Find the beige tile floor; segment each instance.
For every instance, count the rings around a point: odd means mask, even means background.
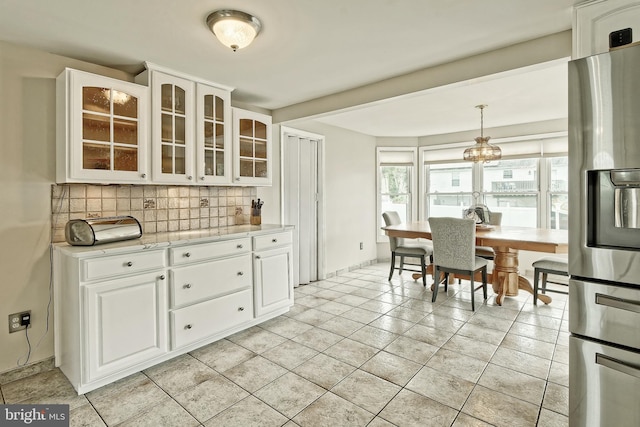
[[[295,289],[296,305],[284,315],[79,397],[59,369],[52,369],[15,380],[5,375],[0,387],[3,403],[69,403],[72,426],[376,426],[568,426],[568,315],[565,295],[552,294],[553,304],[534,307],[529,293],[507,298],[502,306],[496,306],[490,289],[490,300],[481,305],[481,291],[476,292],[477,310],[471,313],[468,282],[449,286],[449,293],[440,290],[436,304],[431,303],[431,292],[409,278],[408,272],[387,282],[388,264],[378,264]]]

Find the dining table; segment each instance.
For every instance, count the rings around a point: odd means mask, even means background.
[[[493,271],[488,274],[487,280],[491,283],[494,291],[497,295],[496,304],[501,305],[505,296],[517,296],[520,290],[524,290],[533,294],[533,288],[529,280],[519,273],[519,250],[558,254],[568,253],[568,230],[512,226],[497,226],[477,225],[476,230],[476,246],[484,246],[493,247],[495,254]],[[427,221],[417,221],[382,227],[386,235],[392,237],[415,239],[419,238],[431,240],[431,230]],[[538,299],[548,305],[552,300],[548,295],[538,293]],[[433,273],[431,264],[425,274]],[[419,273],[414,275],[414,279],[421,277]]]

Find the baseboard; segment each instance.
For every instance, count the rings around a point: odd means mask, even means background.
[[[356,270],[372,265],[378,263],[378,259],[372,259],[363,262],[359,264],[353,265],[342,269],[327,273],[325,279],[327,279],[338,276]]]
[[[35,374],[48,371],[55,369],[55,361],[53,356],[46,359],[23,366],[17,367],[4,372],[0,373],[0,385],[4,385],[13,381],[28,377]]]

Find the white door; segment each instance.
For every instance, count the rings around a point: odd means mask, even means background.
[[[323,256],[321,234],[322,208],[321,188],[322,182],[322,151],[323,137],[319,135],[313,135],[292,129],[285,129],[282,136],[283,212],[283,223],[295,226],[293,243],[294,267],[294,285],[306,284],[317,280],[322,277]]]

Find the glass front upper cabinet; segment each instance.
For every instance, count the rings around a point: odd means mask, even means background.
[[[231,184],[231,121],[230,92],[199,83],[197,83],[197,96],[196,147],[197,177],[198,183],[210,184]]]
[[[139,183],[147,181],[146,141],[146,106],[148,95],[148,88],[139,85],[71,69],[67,69],[57,78],[58,120],[58,129],[57,182]]]
[[[195,183],[193,161],[195,146],[195,140],[193,131],[195,119],[194,108],[194,83],[188,80],[153,70],[151,74],[152,106],[151,110],[152,118],[152,166],[153,182],[166,183],[191,184]]]
[[[245,110],[233,108],[234,136],[234,182],[239,184],[262,185],[271,185],[271,132],[272,118],[266,115]]]

